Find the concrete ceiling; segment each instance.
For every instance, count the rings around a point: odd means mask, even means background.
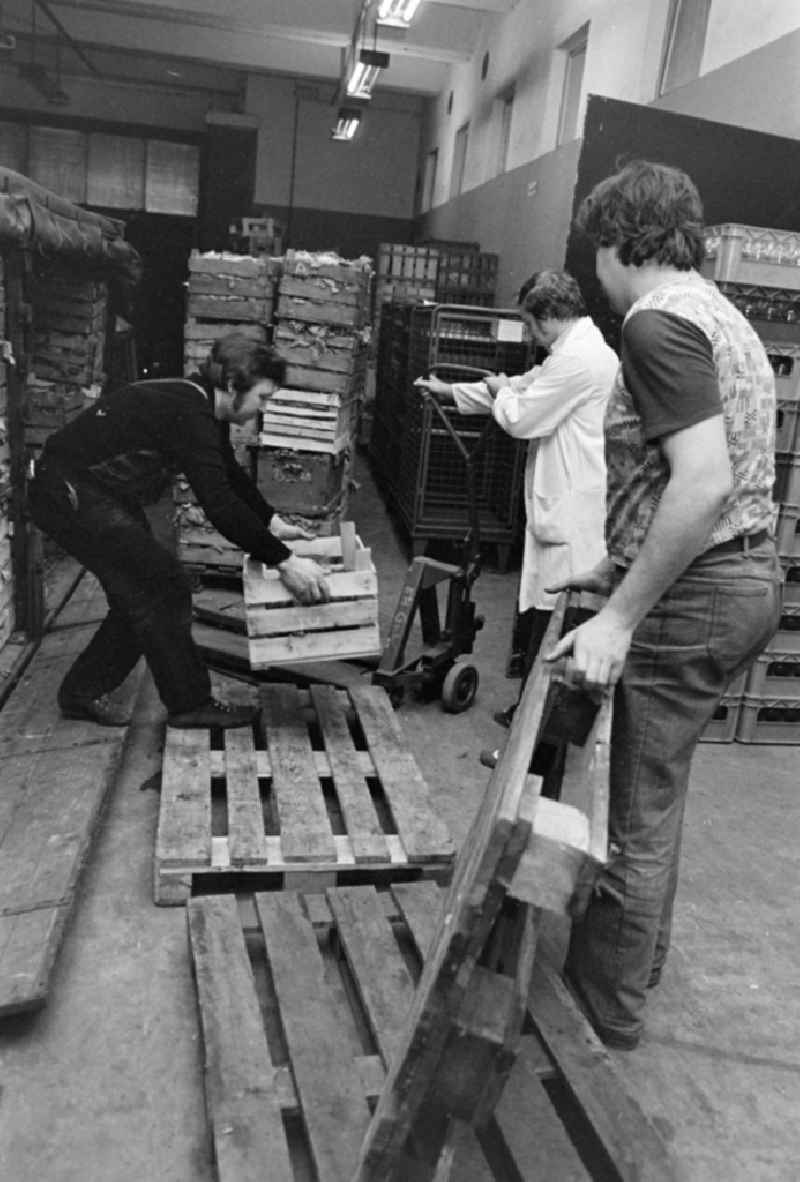
[[[4,0],[0,5],[0,31],[15,35],[16,49],[0,53],[2,66],[34,58],[51,66],[54,53],[60,53],[59,68],[65,78],[83,73],[100,79],[151,82],[168,87],[235,91],[244,74],[269,72],[336,82],[342,71],[342,52],[350,44],[362,0],[86,0]],[[435,94],[444,86],[449,66],[470,59],[485,29],[510,9],[518,0],[423,0],[410,28],[406,33],[377,34],[377,48],[391,53],[390,67],[381,74],[381,86],[414,94]],[[369,22],[369,47],[373,47],[373,24]]]

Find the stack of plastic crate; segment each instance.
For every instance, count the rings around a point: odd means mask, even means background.
[[[757,659],[747,676],[735,729],[736,740],[746,743],[800,743],[800,535],[797,528],[800,517],[800,331],[800,233],[731,223],[707,228],[705,274],[716,280],[724,293],[746,315],[763,340],[775,374],[777,403],[776,426],[776,478],[774,492],[778,515],[776,538],[784,579],[782,616],[779,629],[765,653]]]
[[[331,533],[345,513],[359,409],[364,389],[370,322],[371,258],[344,259],[331,252],[290,251],[285,256],[279,285],[274,344],[287,365],[285,385],[269,401],[263,415],[257,455],[257,479],[261,492],[280,513],[302,518],[320,534]]]
[[[11,525],[11,489],[10,448],[8,434],[8,392],[6,375],[9,358],[4,355],[0,361],[0,649],[4,645],[14,628]],[[0,313],[5,324],[5,280],[3,259],[0,255]]]
[[[498,255],[467,248],[440,250],[436,284],[436,302],[494,307],[498,266]]]

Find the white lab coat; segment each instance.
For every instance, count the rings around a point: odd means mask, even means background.
[[[525,471],[526,528],[519,598],[519,612],[533,608],[551,610],[556,599],[543,588],[591,568],[605,556],[606,477],[603,426],[606,403],[618,368],[618,359],[590,318],[584,316],[567,327],[554,342],[544,363],[513,379],[493,399],[485,382],[453,384],[453,393],[460,414],[492,413],[498,424],[513,437],[530,440]]]

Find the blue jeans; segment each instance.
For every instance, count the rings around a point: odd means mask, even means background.
[[[610,772],[609,863],[600,874],[586,914],[574,924],[565,969],[579,990],[600,1036],[631,1045],[640,1035],[648,982],[654,970],[659,972],[667,951],[677,876],[684,807],[693,752],[728,685],[761,652],[777,628],[780,615],[780,570],[772,541],[766,541],[747,552],[709,551],[697,558],[654,607],[635,632],[622,677],[615,690]]]

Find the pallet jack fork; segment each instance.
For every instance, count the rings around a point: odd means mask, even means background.
[[[469,708],[474,700],[480,680],[476,666],[459,659],[473,652],[475,636],[484,623],[472,599],[472,588],[480,572],[480,521],[478,509],[475,472],[476,462],[493,428],[493,419],[489,418],[474,447],[468,450],[441,405],[429,392],[421,391],[420,396],[430,402],[464,461],[468,516],[468,524],[460,565],[443,563],[426,556],[415,557],[408,570],[391,624],[388,638],[372,682],[384,687],[395,705],[399,704],[407,689],[415,690],[427,697],[441,696],[443,709],[451,713],[460,713]],[[417,611],[419,615],[423,648],[411,658],[406,655],[406,648]],[[469,381],[489,376],[490,371],[473,367],[449,364],[445,367],[450,375],[456,368]],[[449,585],[444,621],[440,620],[437,587],[448,581]]]

